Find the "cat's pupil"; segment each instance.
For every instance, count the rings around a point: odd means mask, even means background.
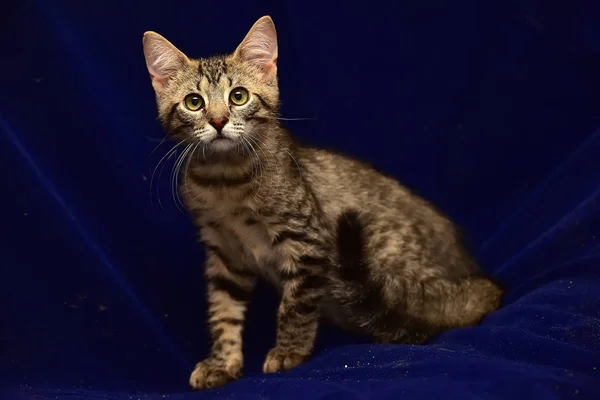
[[[243,97],[242,93],[240,92],[235,92],[234,96],[237,101],[241,101]]]
[[[197,97],[193,97],[191,100],[193,106],[197,106],[199,103],[199,98]]]

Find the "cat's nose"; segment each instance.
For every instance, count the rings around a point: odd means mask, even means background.
[[[223,128],[227,123],[229,118],[225,117],[218,117],[216,118],[212,118],[209,120],[209,124],[214,127],[217,131],[219,134]]]

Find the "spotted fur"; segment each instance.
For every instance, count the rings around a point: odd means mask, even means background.
[[[191,386],[198,389],[220,386],[240,377],[243,369],[242,338],[245,311],[257,279],[267,279],[280,290],[276,343],[265,359],[264,372],[287,371],[309,358],[321,319],[370,335],[378,342],[420,343],[445,330],[477,324],[487,314],[499,308],[502,290],[482,273],[465,248],[455,225],[432,205],[389,177],[360,161],[339,154],[298,144],[278,122],[279,98],[276,73],[278,55],[275,28],[269,16],[259,19],[233,54],[193,60],[188,58],[159,34],[145,33],[144,44],[147,64],[156,93],[159,115],[165,129],[183,146],[181,194],[199,230],[206,252],[205,274],[208,287],[209,322],[213,343],[209,357],[197,365],[190,378]],[[184,98],[192,93],[203,97],[205,106],[196,112],[186,109]],[[234,105],[229,94],[238,87],[246,88],[250,97],[244,105]],[[216,118],[227,121],[220,132],[212,121]]]

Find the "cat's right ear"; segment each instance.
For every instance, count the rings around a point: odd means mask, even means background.
[[[143,46],[146,64],[152,80],[152,84],[156,92],[162,92],[177,72],[183,68],[190,62],[187,56],[180,51],[175,46],[162,36],[152,31],[144,32],[143,41]]]

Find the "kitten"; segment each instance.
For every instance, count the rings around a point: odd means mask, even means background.
[[[281,291],[275,347],[268,352],[263,368],[265,373],[284,371],[300,365],[310,356],[321,317],[354,331],[370,334],[377,342],[420,343],[445,330],[473,325],[500,306],[502,290],[482,274],[463,245],[457,228],[446,216],[392,178],[379,173],[365,163],[335,153],[298,144],[278,123],[279,99],[276,64],[278,51],[275,27],[269,16],[259,18],[233,54],[192,60],[157,33],[145,32],[143,42],[145,58],[155,92],[160,120],[173,139],[186,146],[182,156],[187,156],[181,187],[182,196],[199,230],[206,252],[205,274],[208,286],[209,322],[213,343],[209,357],[196,365],[189,382],[196,389],[218,387],[240,377],[243,367],[242,332],[246,307],[258,277],[269,280]]]

